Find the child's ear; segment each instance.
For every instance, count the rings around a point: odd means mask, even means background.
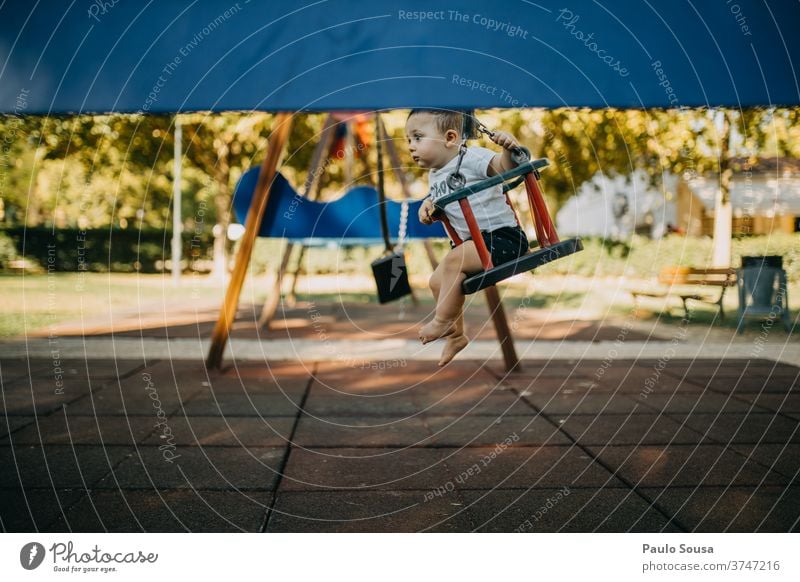
[[[458,144],[459,140],[458,133],[454,130],[451,129],[446,131],[445,136],[445,140],[447,145],[452,145]]]

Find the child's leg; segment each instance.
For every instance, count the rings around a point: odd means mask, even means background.
[[[450,362],[455,356],[467,346],[469,342],[468,338],[464,334],[464,326],[463,309],[454,323],[454,332],[445,338],[446,342],[441,355],[438,365],[443,366]],[[441,271],[438,267],[430,279],[430,286],[435,299],[438,299],[441,287]]]
[[[469,341],[463,330],[463,312],[457,319],[455,325],[455,330],[453,334],[445,338],[446,340],[438,365],[443,366],[450,362],[454,357],[468,345]]]
[[[472,241],[467,241],[451,250],[436,270],[431,279],[431,288],[437,300],[435,319],[422,327],[420,331],[420,339],[424,343],[459,332],[463,336],[463,321],[459,322],[463,307],[464,297],[460,286],[468,273],[473,273],[482,270],[480,258]]]

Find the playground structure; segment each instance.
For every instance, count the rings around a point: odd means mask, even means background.
[[[238,218],[247,225],[245,230],[256,229],[259,237],[288,238],[289,243],[277,271],[276,282],[262,310],[258,325],[266,325],[272,320],[280,300],[281,286],[294,244],[313,245],[322,240],[330,240],[338,244],[362,245],[375,244],[385,238],[387,251],[390,247],[388,233],[404,231],[404,237],[423,240],[445,235],[439,225],[426,226],[415,220],[401,225],[401,214],[415,216],[421,201],[409,203],[404,210],[397,202],[387,202],[388,226],[375,230],[381,223],[379,212],[381,183],[377,189],[367,186],[360,186],[350,189],[339,199],[331,202],[318,202],[319,188],[314,187],[319,181],[324,156],[335,130],[335,117],[331,114],[327,118],[309,168],[303,196],[299,195],[279,172],[271,181],[265,202],[255,200],[262,168],[254,168],[244,174],[237,185],[233,204]],[[484,271],[470,277],[462,284],[467,295],[483,289],[503,354],[506,370],[511,372],[519,366],[512,333],[498,292],[494,285],[502,280],[583,249],[579,239],[560,242],[538,183],[538,169],[547,166],[546,160],[529,161],[527,152],[519,152],[519,165],[514,169],[466,188],[459,188],[441,200],[439,210],[448,204],[458,202],[463,211],[484,266]],[[540,249],[511,262],[493,266],[468,200],[468,196],[500,183],[505,193],[524,183]],[[220,367],[221,355],[232,321],[226,326],[221,317],[215,328],[207,363],[211,367]],[[386,144],[394,173],[408,198],[408,186],[392,139],[386,139]],[[463,242],[440,211],[437,217],[457,245]],[[379,140],[385,131],[380,115],[376,114],[376,135]],[[246,268],[239,265],[240,260],[249,265],[249,255],[242,255],[240,250],[234,270]],[[262,205],[265,211],[250,224],[251,216]],[[226,306],[229,301],[238,304],[238,294],[226,296]],[[433,269],[437,265],[432,251],[426,246]],[[462,151],[471,132],[465,128]],[[473,112],[467,112],[463,118],[473,119]],[[307,197],[313,191],[314,198]]]
[[[288,2],[252,3],[234,10],[220,0],[213,0],[186,7],[161,6],[157,9],[120,3],[104,14],[102,27],[76,10],[64,12],[39,10],[32,20],[28,4],[16,3],[3,8],[0,37],[16,40],[1,49],[4,64],[0,86],[0,112],[29,115],[256,110],[277,112],[267,151],[255,183],[236,262],[215,329],[207,361],[213,368],[220,365],[254,244],[291,128],[293,111],[371,111],[415,107],[457,110],[517,107],[737,107],[792,105],[800,101],[791,67],[800,52],[796,37],[770,34],[746,35],[732,33],[729,6],[712,2],[690,7],[697,19],[673,8],[653,19],[654,8],[647,4],[625,6],[625,28],[614,14],[590,0],[581,0],[559,11],[538,5],[493,4],[493,22],[524,22],[530,33],[529,46],[473,22],[443,21],[408,22],[390,2],[371,2],[368,16],[360,4],[337,5],[336,9]],[[491,285],[511,274],[580,249],[577,241],[560,241],[537,195],[539,160],[520,165],[534,212],[540,217],[536,233],[541,248],[511,267],[495,267],[484,260],[485,274],[471,280],[466,290],[493,289]],[[743,0],[736,7],[747,13],[753,30],[773,30],[778,22],[798,21],[797,3],[781,2],[767,10],[754,0]],[[625,60],[611,67],[572,35],[579,19],[609,32],[603,52]],[[655,61],[660,71],[684,71],[690,64],[694,75],[673,76],[666,87],[652,74]],[[465,207],[469,192],[454,190],[449,201]],[[313,199],[313,171],[301,193]],[[507,365],[513,362],[513,345],[502,343]],[[503,327],[497,309],[492,310],[496,325]]]

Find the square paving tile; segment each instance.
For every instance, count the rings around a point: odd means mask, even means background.
[[[272,418],[228,417],[204,417],[196,416],[186,417],[177,415],[166,420],[170,432],[165,432],[163,427],[159,427],[144,441],[145,445],[160,446],[168,441],[178,446],[189,446],[194,445],[211,446],[280,447],[288,444],[294,422],[293,418],[282,417]]]
[[[46,380],[29,379],[25,378],[3,389],[2,405],[4,406],[4,414],[8,416],[27,416],[48,414],[60,408],[64,405],[83,395],[88,394],[89,390],[88,386],[84,385],[79,386],[69,385],[64,381],[58,380],[59,384]]]
[[[61,366],[64,370],[66,375],[71,376],[91,377],[101,380],[111,380],[126,376],[143,367],[144,362],[134,359],[108,359],[104,360],[92,359],[87,360],[79,359],[61,359]]]
[[[11,488],[21,486],[25,488],[79,488],[90,487],[111,470],[112,466],[121,459],[131,450],[127,447],[109,446],[72,446],[52,445],[43,448],[38,446],[0,447],[0,464],[4,469],[0,474],[0,488]]]
[[[632,414],[630,415],[570,415],[566,416],[558,415],[552,416],[553,420],[559,422],[562,429],[578,442],[585,445],[600,445],[681,444],[699,443],[702,439],[701,434],[665,415],[651,414]]]
[[[579,394],[561,392],[551,395],[545,395],[535,394],[525,395],[525,398],[544,413],[548,415],[593,414],[605,414],[614,413],[625,414],[635,411],[639,406],[636,400],[628,395],[619,393],[607,392],[594,393],[588,392]]]
[[[151,377],[138,375],[106,387],[71,403],[69,409],[70,413],[89,415],[121,415],[130,416],[137,415],[154,417],[161,411],[168,416],[174,414],[182,404],[188,402],[204,388],[196,383],[181,383],[177,386],[173,381],[161,382]]]
[[[763,481],[767,485],[779,485],[787,482],[784,477],[720,445],[705,444],[697,445],[644,446],[639,447],[629,446],[590,447],[593,453],[614,470],[621,477],[638,486],[694,486],[733,485],[742,486],[758,484]]]
[[[736,451],[744,455],[751,460],[758,462],[790,479],[793,483],[798,482],[798,477],[800,477],[800,445],[796,444],[769,444],[751,445],[735,443],[729,446]]]
[[[86,493],[80,489],[30,489],[24,490],[16,488],[14,489],[0,489],[0,522],[2,531],[8,533],[16,532],[23,533],[45,531],[50,531],[48,526],[60,516],[62,511],[79,500]]]
[[[15,446],[24,445],[127,445],[132,446],[141,441],[156,429],[157,418],[150,419],[143,417],[134,417],[86,416],[57,412],[50,416],[41,417],[35,422],[0,442],[1,445],[12,441]]]
[[[746,403],[755,405],[754,411],[767,410],[784,414],[796,418],[800,412],[800,394],[796,393],[780,394],[756,394],[745,393],[741,394],[737,394],[736,398]]]
[[[800,421],[793,420],[774,413],[767,413],[753,412],[748,414],[735,413],[676,415],[676,419],[697,431],[720,443],[758,443],[771,444],[800,443]]]
[[[269,522],[267,532],[415,532],[422,531],[445,532],[462,532],[472,530],[472,524],[462,502],[456,497],[439,497],[426,501],[419,491],[288,491],[280,493]]]
[[[218,376],[239,379],[244,381],[255,380],[274,381],[279,380],[282,386],[286,383],[299,383],[304,386],[315,373],[318,366],[316,364],[309,366],[299,362],[277,362],[273,361],[259,362],[245,361],[247,362],[234,362],[227,366]]]
[[[505,442],[516,445],[568,445],[572,442],[545,418],[534,413],[527,416],[475,416],[471,415],[459,416],[454,415],[444,416],[425,416],[426,422],[434,435],[429,442],[440,446],[458,447],[463,446],[491,446]]]
[[[791,377],[786,376],[762,375],[753,373],[736,378],[724,378],[716,377],[709,379],[706,384],[707,388],[725,394],[764,393],[785,394],[793,390],[797,390],[800,385],[800,381],[797,376]]]
[[[268,370],[259,375],[251,374],[243,374],[237,377],[226,374],[211,373],[207,379],[200,382],[201,386],[211,393],[219,395],[224,394],[274,395],[294,400],[298,400],[306,390],[311,380],[311,372],[305,377],[300,378],[277,376],[270,375]]]
[[[709,391],[691,393],[683,392],[671,394],[662,394],[653,392],[648,394],[632,396],[636,402],[642,406],[642,410],[649,409],[667,413],[716,413],[722,411],[726,413],[731,412],[746,412],[750,409],[750,405],[730,395],[724,395]]]
[[[535,412],[530,405],[513,392],[509,391],[502,391],[492,388],[488,390],[482,389],[459,388],[450,391],[432,390],[426,393],[415,395],[415,400],[421,409],[430,414],[461,414],[497,416],[504,415],[516,415],[529,416]]]
[[[628,394],[635,396],[648,393],[673,394],[696,393],[704,390],[704,385],[698,383],[690,376],[684,379],[666,374],[656,369],[638,371],[636,374],[631,374],[627,378],[601,377],[599,383],[605,389]]]
[[[8,359],[4,358],[0,360],[0,380],[4,389],[9,387],[15,381],[19,379],[32,377],[39,373],[46,372],[51,366],[50,361],[39,359]]]
[[[376,396],[345,394],[338,394],[320,386],[314,386],[311,390],[303,408],[304,412],[309,415],[323,418],[339,416],[366,416],[389,416],[400,419],[413,415],[421,411],[424,407],[416,403],[409,393],[405,392],[389,395]]]
[[[533,381],[548,378],[573,380],[592,379],[595,369],[591,364],[587,365],[576,361],[565,361],[521,360],[521,371],[507,373],[503,368],[502,364],[491,362],[485,363],[485,368],[495,376],[511,383],[516,383],[527,385]]]
[[[706,382],[715,378],[729,378],[735,380],[747,376],[755,377],[792,378],[797,376],[800,372],[800,368],[795,366],[763,359],[755,359],[747,361],[739,361],[731,359],[723,360],[696,360],[692,365],[670,365],[666,373],[671,374],[688,374],[699,381]]]
[[[321,363],[314,379],[314,386],[329,390],[331,394],[376,395],[385,395],[399,393],[409,394],[418,392],[423,393],[434,387],[441,389],[450,389],[474,387],[490,389],[497,384],[497,380],[473,362],[455,362],[443,368],[439,368],[429,362],[408,362],[406,367],[377,370],[360,370],[343,364],[329,363]]]
[[[101,489],[135,488],[140,489],[182,488],[235,490],[246,489],[273,490],[277,482],[278,471],[286,449],[280,448],[202,447],[179,447],[175,450],[172,462],[167,461],[159,447],[149,446],[140,448],[116,467],[112,475],[107,476],[94,487]]]
[[[55,385],[62,381],[65,395],[73,388],[78,389],[83,386],[93,389],[99,388],[103,385],[134,373],[143,363],[135,360],[68,360],[56,358],[31,360],[31,373],[24,375],[25,380],[45,384],[52,382]]]
[[[7,442],[7,436],[17,430],[34,422],[36,417],[32,416],[4,416],[0,415],[0,443],[1,445],[3,440]]]
[[[463,496],[480,532],[644,532],[673,532],[681,529],[630,489],[605,487],[596,489],[536,489],[526,490],[462,491]]]
[[[743,533],[766,532],[784,533],[800,531],[800,487],[761,486],[757,487],[673,487],[666,489],[655,489],[643,488],[641,493],[656,501],[693,532],[739,532]]]
[[[510,376],[502,381],[501,387],[515,390],[524,396],[535,395],[552,395],[557,393],[572,394],[583,394],[592,390],[601,390],[598,381],[580,376],[560,377],[543,376],[537,377],[522,377]]]
[[[254,393],[216,393],[212,394],[206,391],[202,391],[183,403],[181,412],[188,416],[223,416],[227,417],[236,416],[267,417],[285,416],[294,417],[300,413],[301,394],[286,394],[268,393],[264,394]]]
[[[39,413],[47,413],[62,404],[73,402],[89,393],[117,383],[119,378],[124,378],[131,374],[141,365],[127,360],[113,361],[68,361],[60,360],[36,367],[30,376],[22,377],[5,387],[7,409],[10,414],[24,413],[25,409]]]
[[[273,493],[256,491],[240,492],[233,491],[169,490],[165,491],[117,490],[113,491],[94,491],[68,510],[54,523],[48,527],[48,531],[101,532],[258,532],[264,523]]]
[[[538,487],[587,487],[624,486],[612,474],[576,446],[543,446],[539,447],[514,447],[499,451],[495,448],[442,449],[449,452],[445,460],[450,472],[455,476],[458,487],[464,489],[486,489],[499,488],[504,489]]]
[[[305,416],[301,417],[294,439],[294,445],[302,447],[336,447],[340,448],[364,446],[369,447],[391,447],[422,446],[431,444],[431,434],[422,418],[418,415],[398,420],[391,417],[359,417],[355,416],[327,417],[320,419]]]
[[[409,448],[403,449],[381,448],[361,449],[295,449],[291,451],[280,490],[357,489],[407,490],[412,489],[429,490],[443,485],[451,479],[446,466],[442,461],[443,455],[442,449]]]

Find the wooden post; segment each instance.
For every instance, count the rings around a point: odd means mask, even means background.
[[[212,334],[211,345],[206,362],[207,368],[220,369],[225,348],[235,317],[241,292],[252,254],[253,249],[267,204],[271,187],[292,125],[292,113],[284,113],[277,114],[269,141],[267,156],[262,164],[258,180],[245,223],[245,231],[237,253],[235,265],[220,313]]]
[[[491,286],[484,290],[490,312],[501,347],[507,372],[517,371],[521,370],[519,359],[516,353],[513,338],[501,300],[496,286]]]
[[[314,151],[302,194],[306,198],[315,199],[319,196],[319,185],[321,181],[321,168],[326,154],[329,150],[334,136],[336,123],[333,115],[329,114],[320,133],[320,139]],[[268,294],[261,312],[257,325],[261,327],[269,325],[275,314],[279,305],[283,279],[289,262],[290,256],[294,249],[295,245],[289,241],[285,250],[280,266],[277,271],[276,280],[273,286],[272,292]],[[296,273],[290,294],[293,296],[297,277]],[[299,262],[301,262],[305,247],[301,246]],[[314,192],[313,198],[310,195]]]
[[[288,242],[280,265],[276,271],[276,279],[271,293],[268,294],[262,309],[257,325],[261,327],[268,325],[274,316],[280,301],[282,281],[294,246],[293,242]]]
[[[305,258],[305,254],[309,247],[306,245],[302,245],[298,254],[296,266],[291,276],[292,276],[291,284],[286,298],[289,305],[294,306],[296,302],[296,298],[297,286],[301,272],[303,268],[303,261]]]

